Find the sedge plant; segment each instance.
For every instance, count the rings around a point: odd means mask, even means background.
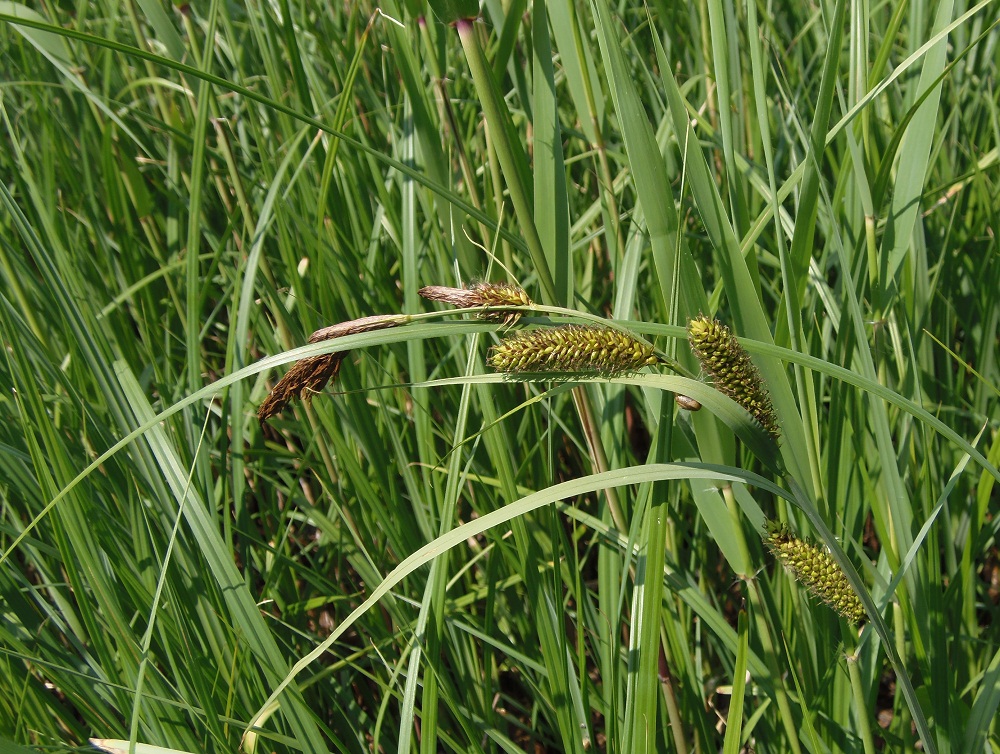
[[[95,3],[0,3],[0,601],[0,742],[6,752],[99,746],[108,751],[571,752],[976,752],[1000,749],[996,508],[1000,460],[998,185],[998,1],[816,4],[543,2]]]

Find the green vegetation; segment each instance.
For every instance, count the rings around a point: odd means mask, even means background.
[[[1000,185],[1000,2],[747,3],[486,0],[480,21],[445,24],[419,2],[252,3],[72,2],[0,5],[0,750],[64,751],[98,737],[192,752],[811,752],[1000,752],[1000,485]],[[687,345],[687,323],[700,313],[724,323],[751,356],[730,371],[760,385],[716,391]],[[593,327],[556,331],[569,374],[493,373],[486,359],[500,338],[529,349],[546,340],[517,334],[567,324]],[[837,585],[819,599],[778,564],[762,539],[770,529],[817,544],[810,557]],[[445,291],[480,280],[520,284],[499,291],[486,318],[480,300]],[[304,364],[261,415],[256,410],[295,362]],[[607,354],[582,354],[566,340],[582,331]],[[543,363],[519,350],[517,365]]]

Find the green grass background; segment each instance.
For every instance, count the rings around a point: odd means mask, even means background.
[[[117,740],[121,751],[274,752],[999,752],[1000,467],[998,2],[650,2],[485,0],[479,22],[445,25],[420,2],[167,4],[161,1],[0,3],[0,751],[88,749],[88,737]],[[484,370],[484,355],[505,327],[441,311],[396,328],[303,347],[313,329],[372,314],[435,312],[417,289],[478,279],[519,281],[539,305],[518,326],[609,319],[654,343],[686,373],[656,369],[616,380],[509,382]],[[784,435],[779,445],[698,376],[682,327],[699,311],[719,317],[744,339],[770,390]],[[860,634],[778,569],[759,539],[766,516],[824,544],[862,592],[869,618]],[[254,409],[293,360],[351,347],[336,384],[259,429]],[[675,409],[675,392],[703,401],[698,414]]]

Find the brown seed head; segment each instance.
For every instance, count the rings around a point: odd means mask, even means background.
[[[265,400],[260,404],[257,414],[259,422],[262,426],[268,419],[284,410],[293,398],[307,399],[313,394],[323,389],[329,381],[337,376],[346,352],[336,352],[299,360],[292,368],[273,388]]]
[[[262,426],[268,419],[284,410],[293,398],[306,399],[323,389],[330,380],[336,378],[347,351],[319,355],[299,360],[273,388],[258,408],[258,420]],[[407,321],[407,317],[398,315],[374,315],[345,322],[315,331],[309,338],[308,342],[313,343],[354,334],[394,327]]]
[[[309,344],[340,337],[394,327],[407,321],[407,317],[399,315],[373,315],[345,322],[314,331],[308,339]]]
[[[427,299],[445,302],[461,308],[491,307],[495,310],[483,312],[479,316],[484,319],[503,322],[508,325],[514,325],[520,318],[523,312],[497,310],[496,307],[528,307],[534,304],[523,289],[513,284],[481,282],[473,285],[469,288],[453,288],[441,286],[427,286],[418,291],[419,295]]]

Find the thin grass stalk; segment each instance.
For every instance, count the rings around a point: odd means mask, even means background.
[[[759,579],[751,577],[750,566],[754,561],[743,531],[742,522],[734,496],[732,486],[727,484],[722,489],[732,529],[736,537],[738,550],[744,567],[744,573],[737,572],[735,576],[747,582],[749,587],[748,594],[751,605],[751,612],[756,624],[758,637],[763,647],[765,662],[770,674],[774,698],[780,713],[780,720],[786,736],[788,746],[792,754],[802,754],[798,731],[801,715],[796,715],[793,711],[787,690],[782,668],[776,648],[777,644],[772,632],[776,633],[777,622],[765,619],[769,614]]]
[[[558,112],[558,101],[548,19],[545,2],[532,5],[531,15],[532,35],[531,75],[532,125],[532,190],[534,202],[533,217],[542,248],[545,252],[556,289],[556,300],[570,306],[575,298],[574,258],[570,248],[570,212],[563,135]]]
[[[930,730],[918,697],[903,663],[897,642],[898,635],[891,635],[864,583],[825,522],[802,488],[792,476],[786,476],[785,480],[796,499],[799,509],[806,515],[819,537],[842,570],[861,601],[868,618],[882,642],[888,657],[897,675],[897,683],[901,689],[919,736],[926,750],[932,754],[937,752],[935,740],[930,734]],[[896,625],[897,632],[903,627]],[[899,603],[893,603],[898,610]]]
[[[473,23],[467,19],[456,23],[483,108],[491,144],[500,163],[531,258],[543,292],[543,299],[549,303],[568,304],[559,299],[534,221],[520,166],[526,164],[524,155],[515,150],[510,135],[512,129],[506,110],[502,105],[492,73],[486,64]],[[574,402],[584,428],[592,460],[599,471],[608,470],[607,456],[593,419],[594,414],[585,391],[577,389],[574,396]],[[621,510],[616,493],[609,489],[606,494],[612,509]]]
[[[491,70],[486,61],[473,21],[464,19],[456,22],[456,29],[464,49],[486,120],[491,127],[490,135],[500,163],[514,207],[516,216],[546,303],[565,305],[569,302],[559,300],[555,286],[533,217],[532,208],[522,177],[522,165],[526,165],[526,157],[511,139],[512,126],[509,122],[509,115],[500,97]]]
[[[177,501],[186,500],[183,512],[186,522],[191,529],[209,566],[211,575],[220,588],[231,617],[241,630],[255,656],[261,660],[260,668],[272,685],[279,686],[286,669],[272,634],[263,628],[263,618],[248,590],[245,581],[233,562],[203,501],[195,491],[187,489],[176,452],[162,427],[148,431],[145,440],[167,474],[167,480]],[[315,719],[309,714],[298,690],[289,690],[283,706],[285,717],[299,738],[313,746],[322,746]],[[133,375],[119,363],[119,374],[124,392],[129,396],[138,423],[150,423],[154,415]]]
[[[854,707],[855,719],[859,729],[858,735],[862,742],[865,754],[875,754],[876,750],[872,733],[871,722],[864,686],[857,666],[859,658],[856,652],[845,652],[845,660],[847,664]]]
[[[377,9],[370,17],[361,36],[354,55],[347,69],[340,93],[340,98],[333,119],[333,128],[338,131],[342,131],[347,120],[350,106],[354,103],[353,90],[367,40],[376,20],[382,15]],[[328,198],[341,139],[336,136],[328,139],[325,145],[325,158],[321,174],[317,206],[319,210],[316,217],[315,233],[319,236],[323,234]]]
[[[413,179],[474,219],[493,228],[509,243],[520,249],[526,249],[524,242],[504,228],[498,227],[495,222],[481,211],[463,200],[447,187],[437,182],[418,170],[361,141],[335,129],[317,119],[302,113],[282,102],[234,82],[176,61],[167,59],[142,49],[65,27],[55,27],[31,18],[16,17],[0,13],[0,20],[14,22],[18,25],[50,32],[91,45],[109,49],[128,56],[162,65],[188,76],[205,81],[247,98],[283,115],[313,127],[338,138],[344,143],[385,165]]]
[[[756,4],[749,4],[747,8],[748,18],[748,43],[753,81],[755,108],[768,180],[768,195],[774,227],[775,242],[784,280],[793,280],[792,261],[781,223],[780,205],[766,94],[766,69],[762,60],[760,37],[763,31],[758,25]],[[805,429],[805,437],[808,442],[808,457],[812,488],[818,495],[823,487],[821,473],[819,469],[819,427],[814,408],[816,402],[813,395],[812,384],[800,367],[795,365],[795,388],[799,406],[803,408],[803,417],[809,419]],[[798,351],[803,347],[800,315],[792,308],[796,295],[792,286],[786,285],[782,291],[785,302],[785,312],[788,330],[789,348]]]
[[[476,387],[484,422],[490,429],[483,433],[491,457],[497,465],[497,475],[500,481],[503,499],[509,502],[518,499],[515,477],[509,451],[509,443],[502,426],[497,423],[498,418],[492,396],[484,385]],[[544,600],[553,600],[548,583],[539,577],[537,565],[544,557],[528,529],[528,524],[521,515],[511,521],[519,568],[532,605],[542,605]],[[539,610],[535,625],[543,659],[549,674],[545,684],[550,693],[555,694],[566,688],[568,681],[566,670],[566,655],[560,651],[560,638],[563,633],[562,626],[553,622],[549,611]],[[576,751],[579,744],[579,728],[562,706],[555,710],[561,741],[567,751]]]
[[[726,728],[722,754],[737,754],[741,751],[744,709],[744,701],[747,684],[747,657],[749,650],[749,621],[746,609],[741,609],[738,614],[737,623],[738,642],[730,702],[726,723]]]
[[[726,185],[729,196],[734,228],[737,235],[741,235],[749,225],[746,205],[735,160],[735,136],[731,111],[733,86],[730,80],[730,72],[733,65],[739,64],[729,59],[728,48],[728,38],[738,33],[734,28],[727,33],[725,14],[720,0],[707,0],[708,21],[716,86],[720,105],[718,112],[718,122],[721,130],[723,155],[726,172]]]
[[[434,559],[425,589],[415,631],[416,642],[409,658],[404,699],[411,707],[414,702],[419,678],[423,677],[423,691],[421,711],[421,750],[436,752],[438,745],[437,722],[438,689],[436,665],[444,622],[444,607],[448,577],[448,557]],[[460,453],[452,453],[449,464],[448,483],[444,495],[444,507],[441,514],[439,536],[443,536],[452,527],[458,502],[462,457]],[[467,384],[463,389],[453,445],[460,448],[464,437],[472,386]],[[421,655],[424,650],[422,643],[426,642],[427,656],[432,659],[431,672],[420,672]],[[472,373],[478,336],[472,336],[466,373]],[[405,736],[400,735],[399,749],[401,753],[409,750],[409,745],[404,750]],[[406,726],[406,732],[410,731],[413,726]]]
[[[421,614],[428,608],[430,613],[411,653],[404,700],[408,700],[411,690],[415,692],[418,679],[424,680],[421,704],[421,751],[427,754],[436,754],[438,747],[438,731],[440,712],[439,662],[446,587],[450,558],[446,554],[433,563],[421,606]],[[429,498],[437,498],[438,506],[425,505],[438,515],[438,530],[441,534],[453,525],[455,500],[435,495],[427,470],[435,461],[429,416],[430,410],[429,395],[413,396],[415,438],[422,476],[421,480]],[[416,209],[415,183],[405,179],[401,188],[402,210],[402,238],[404,305],[407,311],[413,311],[418,304],[418,242],[415,237]],[[407,370],[415,381],[424,381],[427,372],[424,356],[424,343],[411,341],[407,346]],[[414,135],[408,132],[401,147],[407,162],[415,162]],[[405,122],[412,123],[412,109],[409,96],[403,105]],[[426,650],[430,659],[422,673],[420,668],[422,650]],[[408,751],[400,741],[400,754]],[[420,498],[414,498],[414,503],[424,506]]]
[[[685,723],[682,713],[682,707],[679,702],[672,676],[669,669],[666,650],[667,640],[664,628],[661,621],[660,648],[659,646],[660,658],[659,680],[667,712],[671,738],[678,754],[688,754],[689,748],[685,731]]]
[[[660,627],[660,615],[664,580],[658,576],[663,572],[668,514],[666,501],[652,505],[646,512],[643,543],[636,571],[636,595],[642,599],[637,605],[633,605],[633,615],[638,615],[638,626],[633,622],[632,633],[638,635],[630,654],[638,654],[638,661],[629,661],[631,682],[635,684],[634,703],[632,708],[631,737],[627,739],[629,750],[641,754],[658,751],[659,729],[652,721],[658,719]]]
[[[565,5],[577,55],[584,62],[579,66],[587,108],[585,117],[589,118],[590,128],[593,132],[592,145],[597,155],[600,179],[599,188],[602,201],[606,207],[606,224],[611,230],[607,246],[614,249],[619,264],[625,254],[625,241],[620,220],[617,200],[614,190],[614,179],[610,166],[602,125],[598,113],[593,83],[586,63],[580,22],[575,1],[566,0]]]
[[[439,94],[439,105],[452,142],[455,148],[466,190],[469,194],[471,203],[478,209],[483,210],[483,202],[480,196],[475,176],[476,172],[471,163],[465,143],[458,125],[447,84],[447,79],[439,69],[437,59],[429,36],[426,18],[420,17],[418,22],[425,49],[425,58],[431,61],[433,75]],[[481,223],[480,230],[484,239],[489,238],[492,229]]]
[[[190,196],[187,209],[188,215],[186,242],[188,264],[186,271],[186,316],[188,325],[185,330],[187,335],[186,348],[188,354],[187,377],[189,391],[195,391],[200,385],[201,379],[200,366],[199,327],[195,326],[201,319],[202,293],[198,259],[201,243],[201,222],[203,181],[207,156],[205,150],[210,110],[209,104],[211,84],[202,78],[198,85],[196,98],[191,104],[195,117],[191,171]],[[195,60],[198,69],[204,69],[210,57],[206,50]],[[210,17],[209,35],[207,44],[214,45],[215,12]]]

